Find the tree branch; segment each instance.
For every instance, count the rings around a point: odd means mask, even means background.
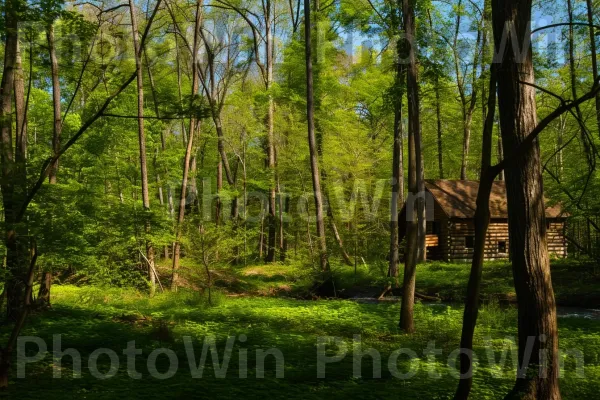
[[[44,162],[40,176],[27,195],[16,218],[17,222],[21,221],[29,205],[42,186],[44,181],[49,175],[51,167],[68,149],[72,147],[75,143],[87,130],[97,120],[104,115],[104,112],[115,98],[126,89],[129,85],[136,77],[135,71],[113,94],[106,99],[98,111],[92,115],[55,155]],[[140,47],[143,48],[153,21],[158,11],[161,1],[162,0],[158,0],[154,9],[148,21],[147,25],[140,42]]]

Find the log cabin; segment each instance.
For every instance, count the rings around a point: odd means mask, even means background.
[[[471,261],[473,255],[474,239],[474,218],[479,181],[462,180],[427,180],[425,184],[426,189],[427,227],[426,245],[427,251],[427,258],[431,260],[458,261]],[[485,260],[509,259],[510,250],[510,242],[508,230],[508,214],[505,182],[496,180],[493,185],[490,198],[490,212],[491,218],[486,240],[485,255]],[[567,213],[557,204],[550,206],[546,203],[547,242],[550,256],[556,258],[564,258],[567,254],[565,232]],[[412,201],[409,197],[399,216],[400,235],[402,239],[406,230],[406,204]]]

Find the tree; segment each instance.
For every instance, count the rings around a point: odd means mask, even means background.
[[[402,109],[403,93],[402,85],[404,84],[405,67],[400,63],[396,67],[395,93],[394,116],[394,123],[392,169],[392,195],[390,211],[391,216],[390,221],[390,250],[388,275],[395,280],[395,285],[398,286],[399,261],[399,245],[400,247],[399,222],[400,206],[404,200],[404,178],[403,155],[403,123],[402,119],[403,115]]]
[[[5,222],[4,227],[7,252],[6,261],[9,276],[5,283],[7,302],[7,316],[14,324],[11,334],[6,345],[0,349],[0,388],[5,388],[8,384],[8,375],[10,368],[11,354],[17,339],[24,325],[30,310],[37,251],[34,237],[29,237],[24,221],[29,206],[50,174],[53,167],[62,155],[69,150],[98,119],[102,117],[113,100],[126,89],[135,78],[135,72],[127,79],[110,95],[98,107],[60,149],[43,163],[41,170],[32,187],[27,188],[24,146],[13,147],[12,118],[12,99],[14,93],[15,73],[17,61],[19,33],[19,17],[26,6],[19,0],[7,1],[4,9],[6,22],[5,53],[0,100],[0,159],[2,166],[0,184],[3,200]],[[157,11],[158,4],[152,12],[140,43],[144,43]],[[23,99],[17,99],[16,104],[22,104]]]
[[[403,108],[404,86],[406,82],[406,70],[405,66],[400,59],[396,59],[394,85],[392,89],[394,102],[393,148],[392,153],[392,195],[390,211],[390,246],[388,276],[393,279],[397,288],[398,285],[400,235],[399,228],[399,217],[401,205],[404,200],[404,183],[403,118]],[[399,3],[391,12],[391,26],[401,28],[400,22],[402,15]],[[403,40],[399,39],[396,44],[396,51],[398,57],[405,52]],[[386,292],[390,287],[389,285]]]
[[[469,69],[468,63],[463,72],[461,61],[462,57],[459,40],[461,32],[461,22],[463,15],[463,7],[462,0],[459,0],[457,5],[456,16],[455,32],[452,46],[454,53],[455,75],[462,113],[463,137],[463,148],[460,179],[466,181],[471,138],[471,131],[473,116],[477,102],[478,89],[477,80],[478,79],[477,72],[479,68],[480,52],[480,45],[482,33],[478,23],[477,37],[472,57],[473,61]]]
[[[325,233],[323,200],[322,196],[317,146],[315,132],[314,105],[313,66],[312,44],[311,33],[310,0],[304,0],[305,50],[306,82],[306,95],[307,119],[308,139],[312,180],[316,213],[316,220],[317,234],[319,249],[319,265],[322,272],[328,274],[330,270],[327,253],[327,249]]]
[[[252,47],[253,59],[259,70],[259,76],[263,83],[267,96],[267,114],[265,120],[266,129],[265,152],[266,162],[269,175],[269,189],[267,226],[268,224],[267,251],[265,257],[265,262],[273,262],[275,258],[275,253],[277,229],[276,204],[278,183],[276,173],[276,150],[274,129],[275,105],[272,92],[274,81],[274,69],[275,51],[273,30],[276,28],[274,22],[277,17],[274,1],[268,0],[262,0],[260,5],[261,11],[254,12],[244,5],[238,6],[219,0],[217,4],[222,4],[224,8],[231,9],[241,16],[249,27],[252,33]],[[283,240],[283,226],[280,221],[280,241]],[[263,53],[259,48],[264,45]]]
[[[63,123],[61,113],[61,91],[59,77],[59,67],[56,53],[54,27],[54,21],[53,18],[48,22],[46,34],[50,59],[52,90],[53,116],[53,125],[52,148],[53,156],[60,152],[62,127]],[[45,271],[41,279],[37,302],[41,306],[48,306],[50,303],[50,292],[52,280],[52,273],[49,271]],[[49,184],[57,184],[57,178],[59,165],[58,160],[53,164],[49,176]],[[26,143],[26,133],[23,133],[25,137],[21,139],[21,143]],[[22,129],[26,129],[24,124]]]
[[[175,229],[175,240],[173,254],[171,289],[173,291],[177,291],[179,280],[179,267],[181,248],[181,238],[185,214],[185,209],[187,193],[187,188],[189,171],[195,133],[198,128],[198,120],[191,114],[186,150],[183,165],[183,172],[181,184],[180,196]],[[197,58],[200,42],[200,31],[202,28],[202,14],[201,1],[197,0],[195,10],[195,20],[193,30],[193,43],[191,49],[191,76],[192,80],[190,102],[194,101],[198,88],[198,71]],[[178,26],[176,25],[177,32],[182,33]],[[174,24],[176,24],[175,17],[173,19]]]
[[[597,48],[596,43],[596,36],[594,24],[594,9],[592,0],[586,0],[587,14],[587,18],[589,26],[590,47],[592,67],[592,74],[594,81],[598,78]],[[596,117],[597,127],[600,136],[600,95],[597,95],[595,101]]]
[[[273,262],[275,258],[276,222],[275,209],[276,211],[276,176],[275,172],[276,164],[276,156],[274,140],[274,104],[272,94],[268,93],[267,133],[267,154],[268,166],[271,177],[270,181],[269,196],[269,230],[268,249],[265,262]],[[266,65],[266,75],[265,88],[267,92],[272,91],[273,81],[274,58],[273,27],[273,3],[269,0],[265,0],[263,4],[265,20],[265,43]]]
[[[142,200],[144,211],[147,215],[150,210],[150,204],[148,182],[147,157],[146,150],[146,139],[144,127],[144,100],[143,77],[143,66],[142,55],[143,49],[139,43],[137,19],[135,5],[133,0],[129,0],[130,20],[131,20],[134,54],[136,69],[137,95],[138,130],[139,154],[141,177]],[[146,238],[146,254],[148,277],[151,288],[151,294],[155,289],[156,280],[154,262],[154,249],[150,240]],[[146,235],[150,234],[150,221],[146,219],[145,224]]]
[[[468,398],[472,384],[472,363],[473,337],[477,319],[480,297],[480,290],[488,228],[490,219],[489,201],[493,183],[501,168],[496,165],[492,168],[491,163],[493,127],[496,105],[496,87],[497,79],[496,67],[493,63],[490,70],[489,87],[489,94],[487,106],[488,110],[483,131],[481,167],[481,176],[477,195],[474,221],[475,235],[474,251],[467,289],[463,319],[463,326],[461,336],[461,342],[460,371],[462,376],[455,396],[455,400],[464,400]]]
[[[26,239],[27,229],[23,225],[19,216],[20,207],[26,197],[25,162],[26,155],[22,153],[24,146],[13,147],[12,114],[12,106],[13,94],[20,96],[24,93],[13,92],[16,78],[19,34],[18,35],[19,9],[23,4],[18,0],[12,0],[5,3],[5,11],[6,31],[4,57],[4,68],[2,77],[0,103],[0,125],[1,133],[0,152],[2,167],[2,175],[1,184],[5,221],[7,257],[7,268],[10,274],[6,282],[7,310],[8,318],[14,321],[23,313],[24,300],[27,278],[26,274],[29,263]],[[24,104],[23,99],[19,98],[15,104]],[[24,127],[24,122],[18,126]]]
[[[410,45],[408,52],[407,79],[408,113],[409,173],[409,191],[412,198],[416,199],[418,195],[424,193],[424,179],[421,144],[421,130],[419,92],[416,40],[415,13],[415,0],[403,0],[403,7],[404,27],[407,39]],[[407,226],[407,234],[402,302],[399,327],[406,332],[410,333],[414,332],[414,301],[416,278],[416,266],[420,259],[425,258],[425,206],[424,199],[419,199],[411,204],[409,200],[406,204]]]
[[[56,54],[54,34],[54,27],[53,22],[49,22],[46,33],[50,58],[52,89],[52,94],[54,117],[52,148],[54,156],[60,151],[62,123],[61,108],[61,94],[59,78],[58,61]],[[58,161],[56,161],[51,170],[49,178],[50,183],[54,185],[57,181],[58,167]]]
[[[561,398],[558,383],[558,337],[555,300],[552,284],[546,238],[545,206],[539,143],[535,138],[531,146],[507,165],[505,175],[507,191],[509,230],[514,281],[518,302],[518,317],[519,365],[523,367],[518,373],[514,389],[507,397],[512,398],[557,400]],[[503,148],[508,151],[513,151],[531,135],[537,123],[532,52],[530,39],[531,1],[504,1],[494,0],[492,4],[494,35],[498,66],[498,100]],[[509,29],[514,29],[514,35],[509,34]],[[523,365],[528,358],[529,366]],[[512,49],[521,49],[521,53]]]

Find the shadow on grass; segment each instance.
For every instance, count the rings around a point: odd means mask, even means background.
[[[164,294],[150,300],[133,293],[94,288],[56,287],[54,309],[46,313],[32,317],[24,334],[42,337],[51,352],[53,335],[62,334],[62,349],[73,348],[81,353],[83,360],[82,378],[72,378],[72,358],[64,357],[61,379],[52,379],[53,368],[51,356],[28,366],[26,379],[14,379],[7,394],[14,399],[78,399],[151,398],[172,399],[185,397],[231,399],[236,398],[337,399],[348,398],[373,399],[396,398],[445,399],[451,397],[456,381],[447,367],[448,355],[457,348],[462,314],[459,308],[437,305],[416,305],[417,334],[402,335],[397,328],[399,304],[362,304],[350,301],[306,301],[276,298],[251,298],[221,299],[217,306],[211,307],[195,293]],[[485,354],[483,337],[490,336],[497,341],[493,354],[499,360],[503,338],[515,335],[516,316],[514,311],[494,306],[482,309],[475,349],[480,356],[479,371],[476,375],[474,398],[499,398],[512,386],[513,373],[507,366],[497,378]],[[561,336],[567,345],[583,348],[591,376],[597,376],[600,322],[565,319],[560,322]],[[202,379],[193,379],[182,337],[190,336],[194,345],[195,363],[199,361],[206,335],[214,335],[221,363],[227,337],[236,336],[225,378],[217,378],[209,355]],[[326,365],[326,379],[317,379],[317,341],[320,336],[338,336],[347,344],[347,356],[340,361]],[[120,367],[115,376],[105,380],[95,378],[87,367],[90,354],[99,347],[113,349],[120,357]],[[178,372],[170,379],[160,380],[150,376],[147,364],[149,353],[160,347],[172,349],[178,357]],[[381,354],[381,379],[373,379],[373,357],[365,356],[362,360],[361,377],[353,377],[352,342],[354,335],[361,335],[363,351],[371,347]],[[267,350],[278,348],[284,356],[284,378],[276,380],[276,362],[272,356],[265,359],[265,378],[257,378],[257,349]],[[399,357],[395,365],[401,374],[415,368],[416,374],[408,379],[397,379],[387,365],[392,352],[401,348],[411,348],[419,357],[411,363],[406,356]],[[142,374],[142,380],[129,378],[126,357],[121,353],[132,339],[144,354],[137,356],[136,370]],[[598,393],[600,380],[577,381],[567,375],[563,388],[569,393]],[[430,362],[423,350],[432,342],[444,353]],[[239,355],[244,349],[247,353],[248,378],[240,378],[239,369],[245,364]],[[169,367],[168,357],[161,356],[156,361],[157,370],[164,373]],[[156,336],[159,326],[167,326],[171,334],[166,341]],[[105,373],[110,368],[108,356],[98,358],[99,369]],[[328,346],[330,357],[338,351],[332,346]],[[246,341],[239,341],[240,335],[246,335]],[[442,375],[434,379],[433,373]]]

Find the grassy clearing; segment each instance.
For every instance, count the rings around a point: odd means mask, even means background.
[[[224,289],[233,293],[266,296],[278,295],[297,297],[307,296],[312,283],[310,268],[294,264],[287,265],[273,264],[271,265],[255,265],[244,268],[231,268],[220,272],[222,278],[216,282]],[[592,308],[600,308],[600,271],[595,265],[571,261],[561,260],[552,263],[552,274],[555,293],[559,305]],[[428,262],[419,266],[417,272],[417,291],[432,296],[437,296],[446,302],[460,302],[464,300],[471,264],[461,263]],[[333,269],[339,296],[345,298],[356,297],[371,297],[379,294],[386,283],[387,264],[381,262],[371,264],[359,263],[356,269],[343,265],[334,265]],[[515,297],[511,265],[505,262],[490,262],[485,264],[482,281],[482,298],[487,302],[515,302]]]
[[[56,286],[53,309],[45,314],[32,316],[24,334],[42,337],[52,351],[52,334],[62,334],[62,349],[75,348],[81,353],[84,361],[81,379],[72,379],[70,357],[64,359],[61,379],[52,379],[53,368],[50,356],[29,366],[26,379],[14,379],[7,395],[15,399],[75,399],[209,398],[229,399],[246,398],[344,399],[348,397],[366,399],[449,399],[457,382],[447,364],[449,354],[459,345],[461,309],[441,305],[416,305],[417,334],[408,337],[397,331],[399,304],[366,304],[345,300],[306,301],[271,297],[229,297],[217,293],[213,307],[207,304],[206,298],[193,291],[158,295],[151,300],[136,291],[93,287]],[[488,359],[484,338],[489,337],[493,356],[499,361],[501,351],[506,345],[505,338],[515,336],[516,315],[514,310],[502,308],[493,303],[483,308],[476,336],[476,352],[479,357],[473,399],[499,399],[510,387],[514,377],[509,356],[506,368],[493,368]],[[564,399],[593,399],[600,390],[600,321],[560,318],[561,349],[578,348],[584,354],[586,379],[576,379],[573,358],[568,359],[561,385]],[[227,337],[247,335],[245,343],[236,340],[225,379],[216,378],[209,357],[203,379],[192,379],[183,342],[184,335],[192,338],[198,363],[205,335],[215,335],[221,358]],[[317,379],[317,341],[319,336],[338,336],[349,346],[349,354],[340,362],[328,365],[325,379]],[[148,355],[159,346],[172,349],[178,357],[178,373],[170,379],[161,380],[150,377],[146,363]],[[120,368],[113,378],[102,380],[94,378],[87,367],[88,356],[99,347],[114,349],[120,356]],[[372,379],[372,358],[363,358],[362,377],[353,377],[352,342],[354,335],[361,335],[363,350],[372,347],[380,353],[382,361],[381,379]],[[266,358],[264,380],[256,377],[256,349],[278,348],[285,355],[284,378],[276,379],[274,359]],[[398,358],[397,366],[400,373],[407,372],[411,364],[418,373],[409,379],[397,379],[388,368],[390,353],[401,348],[410,348],[419,356],[409,365],[406,355]],[[138,380],[131,379],[126,372],[126,357],[121,353],[131,339],[144,354],[137,356],[136,370],[144,375]],[[248,349],[248,379],[239,378],[239,349]],[[424,349],[432,342],[443,353],[433,361],[424,355]],[[101,356],[97,361],[102,373],[109,370],[108,356]],[[167,357],[161,355],[157,362],[158,371],[165,372],[168,367]],[[249,269],[244,272],[250,282],[258,276]],[[278,276],[274,269],[264,272]]]

